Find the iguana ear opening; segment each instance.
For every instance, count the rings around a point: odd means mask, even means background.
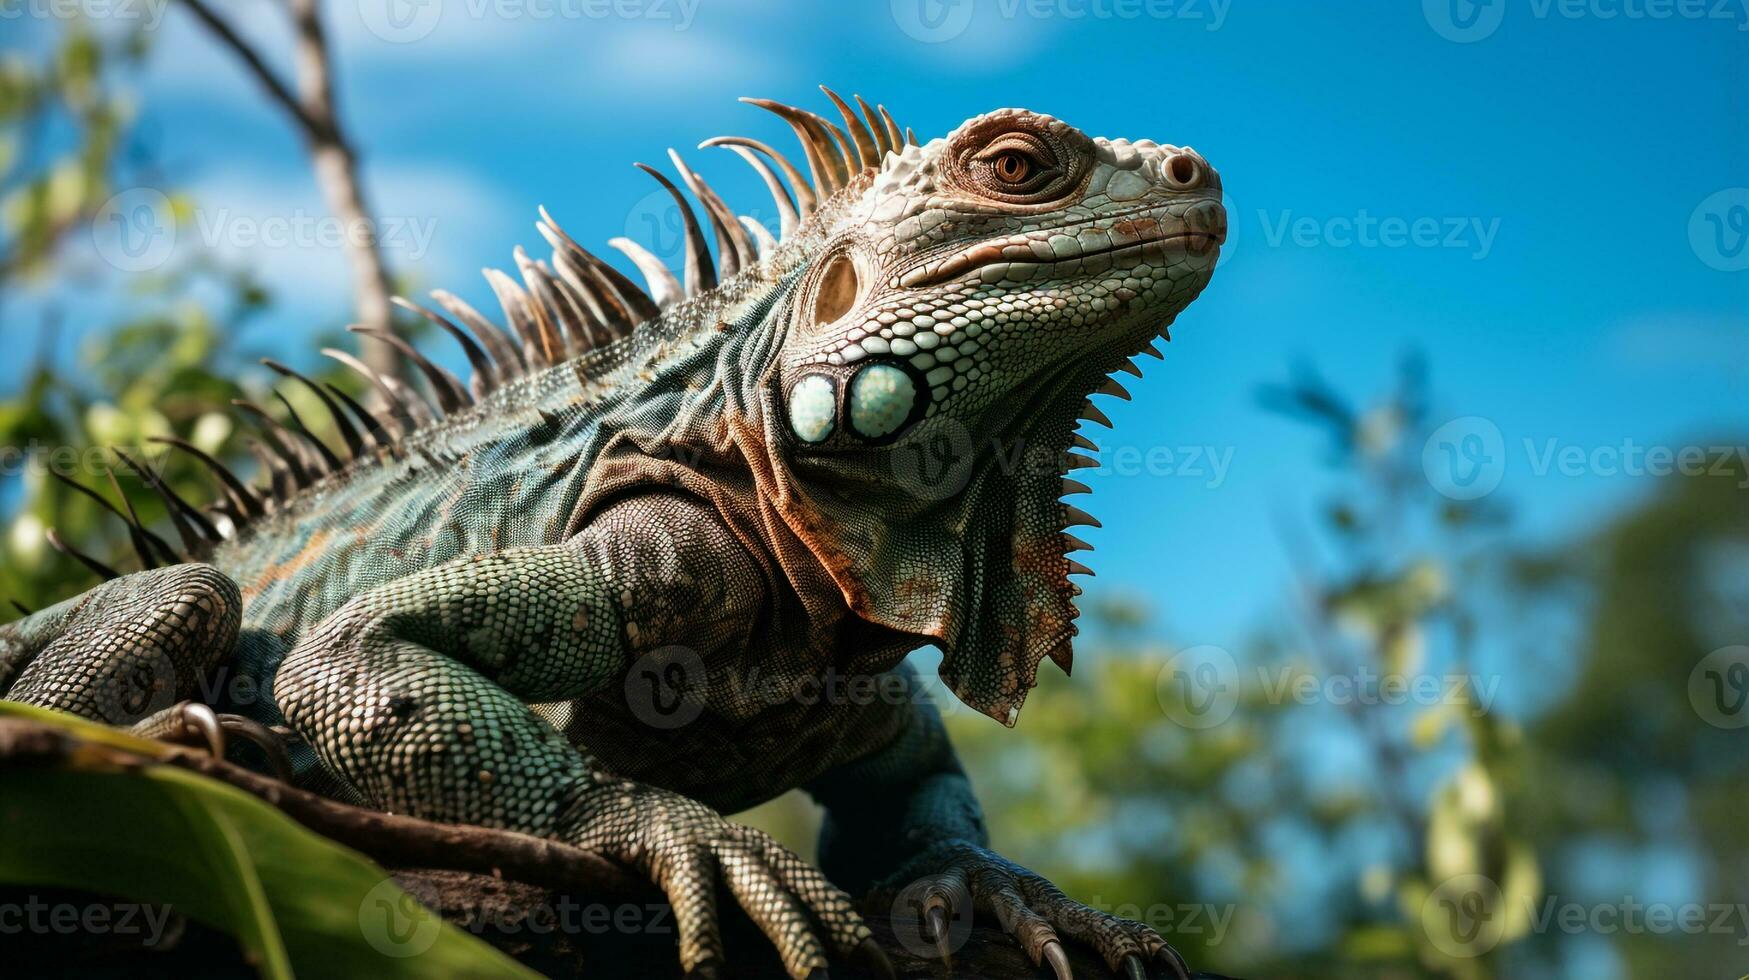
[[[838,252],[826,258],[815,293],[813,307],[813,320],[816,329],[822,329],[837,322],[854,307],[859,294],[859,278],[853,261],[846,252]]]

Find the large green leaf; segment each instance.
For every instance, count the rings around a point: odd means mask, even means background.
[[[445,923],[418,904],[367,858],[311,832],[249,793],[185,770],[148,763],[130,772],[114,771],[115,749],[150,758],[161,755],[163,746],[62,714],[0,702],[0,716],[56,725],[93,751],[75,751],[64,765],[53,768],[0,768],[0,883],[74,888],[168,906],[192,919],[232,934],[263,977],[323,975],[390,977],[531,977],[535,975],[477,939]]]

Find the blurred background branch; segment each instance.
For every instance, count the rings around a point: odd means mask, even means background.
[[[286,0],[295,32],[294,59],[297,94],[278,78],[256,50],[202,0],[180,0],[221,44],[233,52],[268,94],[298,125],[307,144],[318,183],[331,211],[342,223],[346,253],[353,272],[355,305],[360,324],[376,331],[394,330],[391,277],[382,253],[377,221],[368,207],[358,173],[357,156],[344,131],[335,104],[331,51],[317,0]],[[380,375],[400,376],[401,357],[393,346],[375,337],[361,336],[364,361]]]

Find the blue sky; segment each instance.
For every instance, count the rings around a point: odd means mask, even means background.
[[[531,224],[542,203],[585,245],[625,233],[644,239],[662,207],[633,161],[658,162],[672,145],[746,212],[769,219],[762,191],[726,151],[690,149],[706,136],[742,132],[788,146],[783,126],[733,98],[755,94],[824,108],[816,83],[877,99],[928,139],[987,109],[1016,105],[1056,114],[1093,134],[1192,144],[1220,170],[1229,196],[1234,240],[1210,289],[1178,323],[1164,362],[1147,361],[1132,402],[1105,405],[1116,427],[1102,444],[1156,455],[1152,469],[1094,474],[1098,584],[1152,597],[1179,641],[1240,647],[1258,612],[1277,604],[1289,582],[1279,519],[1304,512],[1328,474],[1318,438],[1257,408],[1256,390],[1303,358],[1345,392],[1382,391],[1402,350],[1427,352],[1442,418],[1480,417],[1457,434],[1483,434],[1524,537],[1559,541],[1649,493],[1650,478],[1607,473],[1608,453],[1625,447],[1742,445],[1749,428],[1749,250],[1737,251],[1749,229],[1749,14],[1739,2],[1672,7],[1617,0],[1432,0],[1384,5],[1212,0],[947,0],[790,4],[756,0],[400,0],[401,5],[330,3],[344,115],[362,150],[369,190],[391,236],[389,261],[422,288],[445,286],[483,303],[480,265],[509,265],[512,246],[541,244]],[[325,214],[294,132],[234,64],[174,6],[160,10],[156,54],[142,79],[141,130],[174,187],[190,191],[203,211],[179,231],[178,248],[210,247],[257,265],[282,301],[265,330],[295,351],[304,327],[341,321],[350,296],[344,256],[332,246],[251,246],[234,230],[252,220],[292,222]],[[100,321],[116,298],[50,284],[5,305],[7,335],[26,335],[45,302],[59,303],[72,330]],[[288,39],[277,4],[251,0],[223,8],[285,68]],[[1587,460],[1574,475],[1538,471],[1543,453],[1575,447]],[[51,25],[27,21],[11,36],[40,52]],[[16,384],[16,360],[0,367],[0,391]]]

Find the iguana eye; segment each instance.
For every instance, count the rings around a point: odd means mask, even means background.
[[[1009,184],[1016,185],[1024,183],[1033,170],[1032,162],[1017,152],[1004,152],[995,159],[992,169],[999,180]]]
[[[977,198],[1025,208],[1043,208],[1058,204],[1081,187],[1091,167],[1091,143],[1083,135],[1049,118],[1030,113],[1007,111],[977,120],[955,136],[947,154],[946,181],[957,190]]]
[[[1063,171],[1055,162],[1055,155],[1051,146],[1031,133],[1015,132],[998,136],[972,157],[970,169],[989,190],[1003,197],[1025,198],[1051,190]]]

